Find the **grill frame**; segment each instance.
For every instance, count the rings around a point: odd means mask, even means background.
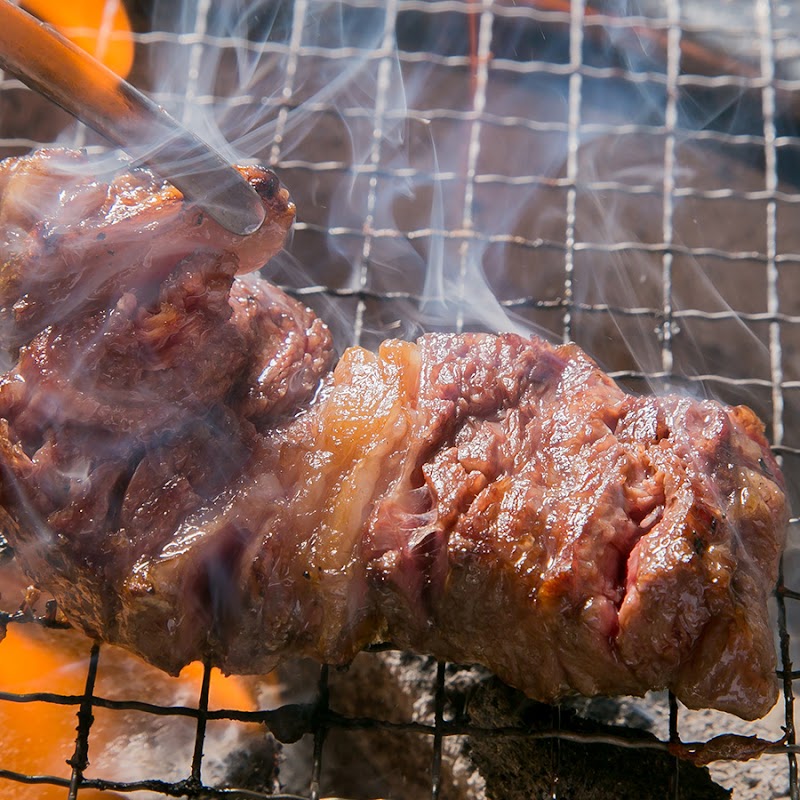
[[[360,243],[355,283],[348,286],[285,286],[293,295],[309,299],[320,296],[354,303],[353,344],[363,341],[368,302],[386,300],[388,295],[370,288],[373,248],[377,241],[440,238],[455,245],[460,260],[459,309],[463,309],[473,248],[493,244],[518,246],[535,254],[547,249],[563,255],[563,286],[558,299],[523,296],[500,301],[504,309],[539,308],[559,312],[562,340],[573,339],[574,313],[613,313],[652,320],[661,332],[661,370],[612,370],[611,377],[636,382],[678,379],[693,384],[720,384],[770,390],[772,408],[771,439],[776,455],[800,465],[800,448],[785,443],[786,392],[800,389],[800,381],[785,378],[781,326],[800,326],[800,315],[782,310],[779,283],[780,266],[800,264],[800,253],[781,249],[778,232],[778,204],[800,205],[800,193],[780,188],[780,151],[800,146],[800,136],[780,132],[780,97],[800,97],[800,81],[777,77],[775,46],[790,34],[775,27],[775,1],[754,0],[758,66],[720,75],[684,74],[681,69],[683,41],[713,31],[684,21],[680,0],[665,0],[665,18],[619,17],[587,9],[583,0],[572,0],[570,11],[542,10],[529,5],[496,5],[490,0],[388,0],[347,0],[350,9],[386,9],[380,45],[369,53],[353,47],[328,48],[304,44],[301,35],[314,0],[295,0],[289,41],[266,43],[263,53],[286,57],[283,86],[267,104],[276,121],[269,156],[271,167],[311,174],[338,171],[367,179],[366,208],[363,227],[330,227],[305,220],[296,225],[298,238],[310,232]],[[300,797],[207,786],[202,782],[202,756],[207,721],[223,719],[258,722],[269,728],[280,709],[246,712],[235,709],[208,710],[210,667],[206,666],[197,708],[111,700],[94,694],[95,677],[102,665],[101,648],[95,645],[89,655],[83,695],[0,693],[0,701],[18,703],[45,702],[76,707],[78,726],[70,778],[22,774],[0,768],[0,779],[65,787],[70,800],[79,799],[84,788],[129,792],[147,789],[171,797]],[[404,117],[423,121],[435,116],[430,109],[397,110],[387,102],[393,58],[411,65],[423,58],[453,70],[473,70],[473,104],[468,110],[441,107],[439,116],[470,126],[465,177],[453,171],[424,172],[434,183],[464,183],[463,211],[459,227],[422,227],[407,231],[379,225],[376,217],[380,180],[415,177],[414,169],[385,166],[382,149],[386,126]],[[377,67],[376,94],[372,108],[333,108],[325,102],[306,103],[306,111],[339,113],[346,119],[365,121],[372,127],[372,143],[363,164],[284,157],[288,118],[297,107],[294,98],[299,61],[319,57],[345,60],[361,56]],[[680,186],[675,178],[679,96],[686,89],[715,91],[726,87],[759,94],[763,125],[759,133],[729,133],[709,129],[692,134],[697,141],[759,147],[764,154],[764,189],[708,189]],[[133,709],[155,715],[179,715],[197,719],[196,747],[187,779],[173,783],[162,781],[113,782],[84,777],[91,745],[92,708]],[[687,319],[756,321],[768,325],[769,378],[674,374],[673,325]],[[316,701],[302,710],[314,740],[309,789],[304,798],[319,800],[326,732],[333,729],[383,728],[432,736],[431,798],[441,795],[442,739],[457,735],[534,735],[530,730],[482,730],[445,719],[445,664],[439,664],[433,694],[434,724],[345,718],[329,709],[329,668],[321,667]],[[767,307],[764,312],[712,311],[672,306],[672,271],[675,256],[759,263],[766,271]],[[563,242],[484,232],[475,221],[475,188],[488,184],[542,186],[566,192],[566,228]],[[574,292],[576,254],[587,253],[643,252],[660,258],[663,290],[661,307],[623,307],[579,301]],[[675,203],[684,198],[746,201],[763,208],[764,250],[732,250],[681,245],[675,237]],[[661,241],[583,242],[577,234],[578,196],[583,189],[662,199]],[[586,135],[651,133],[664,138],[663,181],[632,185],[612,180],[583,180],[578,158]],[[537,174],[508,176],[481,172],[478,168],[484,126],[523,128],[566,137],[566,170],[564,176]],[[487,87],[496,73],[559,76],[568,80],[567,121],[559,123],[487,112]],[[582,120],[584,80],[610,79],[662,86],[666,100],[663,125],[596,123]],[[182,104],[186,123],[191,105],[212,107],[230,99],[203,93],[197,79],[206,47],[251,46],[243,39],[223,39],[208,32],[211,0],[200,0],[192,31],[176,34],[161,31],[135,34],[139,46],[179,43],[189,48],[189,76],[184,97],[155,93],[155,99],[171,108]],[[431,15],[460,14],[475,20],[475,55],[445,55],[394,50],[397,15],[411,12]],[[664,72],[585,64],[584,47],[587,34],[600,26],[612,31],[646,30],[665,40],[666,60]],[[492,34],[497,20],[523,19],[568,31],[568,56],[566,62],[497,60],[491,54]],[[787,759],[789,796],[800,800],[794,718],[794,683],[800,676],[792,667],[787,605],[800,600],[800,592],[786,586],[782,564],[776,596],[786,740],[771,746],[764,757]],[[633,742],[625,738],[579,734],[555,728],[535,736],[664,750],[681,739],[678,703],[669,700],[669,739],[655,744]],[[61,625],[52,615],[38,617],[27,612],[0,612],[0,624]],[[23,137],[0,139],[2,153],[48,144]],[[101,150],[84,128],[77,126],[71,144]],[[25,89],[18,81],[1,75],[0,92]],[[262,96],[242,94],[231,103],[245,106],[263,101]],[[417,304],[425,298],[415,292],[392,293]],[[452,328],[460,332],[468,322],[459,311]],[[790,542],[796,539],[800,517],[791,518]],[[752,30],[744,26],[729,33],[752,37]],[[669,792],[679,798],[677,779]]]

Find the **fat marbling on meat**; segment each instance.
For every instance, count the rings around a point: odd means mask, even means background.
[[[266,227],[246,240],[230,236],[143,170],[90,180],[84,155],[48,150],[0,165],[0,223],[6,255],[0,275],[0,329],[15,361],[0,383],[3,524],[21,564],[35,583],[53,593],[72,622],[96,638],[124,646],[171,673],[200,658],[233,672],[261,672],[294,655],[342,665],[368,644],[386,641],[443,659],[483,664],[534,698],[551,702],[568,693],[633,694],[669,687],[689,707],[713,707],[751,718],[765,714],[777,698],[776,661],[767,605],[774,585],[788,514],[783,481],[758,419],[749,409],[678,396],[640,397],[624,393],[580,348],[511,334],[425,335],[416,342],[386,341],[375,354],[355,346],[334,365],[330,332],[312,312],[258,276],[244,275],[279,250],[295,211],[269,171],[245,168],[268,208]]]

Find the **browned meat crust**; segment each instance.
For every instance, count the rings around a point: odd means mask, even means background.
[[[83,151],[39,150],[34,156],[0,161],[0,229],[3,233],[3,261],[0,273],[0,335],[4,344],[17,347],[43,328],[76,312],[102,308],[129,288],[162,281],[188,253],[207,253],[216,258],[221,252],[235,253],[238,273],[259,269],[282,245],[294,215],[294,208],[273,172],[259,167],[242,167],[241,171],[258,191],[268,210],[268,219],[256,235],[244,238],[227,232],[199,210],[184,203],[181,193],[146,170],[121,171],[119,162],[104,163],[105,175],[97,176],[98,167]]]
[[[228,671],[259,672],[297,654],[342,664],[368,643],[384,640],[450,660],[482,663],[536,699],[554,700],[567,693],[637,693],[668,686],[690,707],[712,706],[750,718],[764,714],[776,699],[775,656],[767,611],[788,515],[782,479],[759,422],[749,410],[679,397],[633,397],[622,392],[580,349],[512,335],[429,335],[415,343],[388,341],[374,354],[352,347],[329,373],[332,351],[328,330],[312,313],[260,278],[234,278],[254,245],[223,237],[179,242],[168,225],[170,269],[138,272],[131,250],[90,301],[68,295],[70,311],[55,318],[41,310],[19,324],[12,287],[29,280],[14,258],[5,266],[5,311],[10,341],[28,341],[0,385],[1,451],[7,532],[27,573],[58,598],[66,614],[89,634],[127,647],[172,673],[193,659],[208,658]],[[119,177],[99,195],[158,216],[146,195]],[[5,165],[5,172],[30,172],[53,187],[64,178],[44,157],[25,168]],[[83,261],[104,276],[101,245],[76,233]],[[57,242],[44,260],[49,275],[74,265],[72,240],[63,254]],[[148,237],[148,265],[159,259],[160,238]],[[285,232],[291,215],[278,209],[270,219]],[[35,247],[24,256],[35,269],[42,252]],[[166,211],[177,219],[187,215],[170,199]],[[93,206],[95,216],[107,214],[107,201]]]

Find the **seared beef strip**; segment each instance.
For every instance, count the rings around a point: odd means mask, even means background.
[[[119,162],[110,159],[99,164],[81,151],[41,150],[29,157],[0,161],[0,226],[3,248],[0,278],[0,335],[4,344],[18,347],[47,325],[84,310],[103,308],[133,286],[141,291],[148,282],[155,285],[165,279],[185,255],[206,253],[218,258],[221,252],[235,253],[238,273],[259,269],[281,247],[295,212],[273,172],[259,167],[242,167],[242,172],[262,198],[269,212],[266,222],[256,234],[245,238],[229,233],[195,207],[184,203],[181,193],[146,170],[121,171]]]
[[[623,392],[575,345],[556,346],[515,335],[428,335],[416,342],[386,341],[377,354],[351,347],[331,372],[332,348],[327,328],[308,310],[260,278],[234,276],[273,254],[293,215],[284,191],[255,169],[270,215],[265,234],[238,240],[203,219],[199,239],[179,196],[143,175],[77,183],[82,222],[51,223],[64,233],[43,243],[31,211],[18,212],[28,176],[40,195],[56,195],[66,177],[56,164],[78,156],[43,153],[2,167],[21,184],[8,183],[0,214],[8,256],[1,279],[4,331],[10,347],[23,342],[16,364],[0,382],[2,499],[8,536],[31,579],[54,594],[68,617],[92,636],[127,647],[173,674],[192,659],[207,658],[227,671],[264,672],[291,655],[344,664],[367,644],[383,640],[445,659],[483,664],[536,699],[552,701],[568,693],[639,693],[666,686],[690,707],[712,706],[750,718],[764,714],[776,700],[775,657],[766,604],[776,577],[788,513],[782,478],[756,417],[749,409],[678,397],[634,397]]]

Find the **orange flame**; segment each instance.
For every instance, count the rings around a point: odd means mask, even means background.
[[[90,642],[75,631],[42,631],[31,625],[11,625],[0,647],[0,691],[19,693],[43,691],[67,695],[82,695]],[[52,775],[68,779],[71,771],[66,762],[72,755],[75,746],[76,706],[42,702],[24,703],[0,701],[0,752],[4,757],[3,767],[22,773]],[[139,681],[148,685],[150,701],[174,703],[178,695],[199,696],[203,673],[202,664],[189,664],[176,680],[115,648],[106,648],[101,657],[101,673],[105,663],[111,670],[113,680],[133,670]],[[126,714],[118,712],[92,728],[90,758],[107,749],[125,756],[129,741],[136,731]],[[209,707],[255,710],[254,695],[241,679],[223,676],[216,668],[212,674]],[[0,779],[0,796],[5,800],[64,800],[65,788],[52,785],[29,785]],[[81,788],[81,800],[108,800],[121,795]]]
[[[121,0],[27,0],[22,0],[21,5],[27,10],[55,27],[61,34],[92,55],[122,78],[127,77],[133,64],[134,50],[130,20]]]

